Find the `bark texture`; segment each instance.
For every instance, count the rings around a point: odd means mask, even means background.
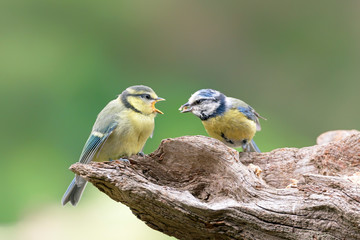
[[[70,169],[83,177],[114,200],[127,205],[139,219],[143,220],[150,227],[180,239],[356,239],[360,239],[360,153],[360,131],[332,131],[318,137],[318,145],[299,149],[293,148],[284,148],[265,153],[239,153],[214,139],[202,136],[188,136],[163,140],[156,151],[143,157],[133,156],[129,158],[130,164],[119,161],[85,164],[75,163]]]

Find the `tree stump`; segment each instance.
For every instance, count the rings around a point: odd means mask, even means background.
[[[302,148],[284,148],[265,153],[240,153],[226,146],[218,140],[203,136],[188,136],[163,140],[156,151],[143,157],[133,156],[129,158],[130,164],[121,161],[117,161],[85,164],[77,163],[70,168],[73,172],[83,177],[114,200],[127,205],[136,216],[152,228],[179,239],[349,239],[360,239],[360,131],[330,131],[318,137],[318,145]]]

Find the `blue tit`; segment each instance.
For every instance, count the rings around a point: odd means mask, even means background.
[[[152,136],[154,128],[154,119],[157,113],[163,114],[161,111],[155,108],[155,103],[166,99],[158,97],[154,91],[150,87],[140,85],[130,87],[125,90],[115,99],[109,102],[98,115],[88,139],[85,144],[78,162],[87,164],[92,161],[108,161],[130,156],[134,154],[142,154],[142,150],[148,138]],[[62,205],[68,204],[69,200],[74,207],[79,201],[87,183],[86,179],[76,175],[62,198]]]
[[[261,152],[253,140],[253,138],[256,132],[261,130],[259,118],[262,118],[253,108],[241,100],[230,97],[226,97],[225,95],[218,91],[210,89],[201,89],[193,94],[189,99],[188,102],[181,106],[179,110],[183,113],[187,112],[191,112],[202,120],[202,122],[208,134],[212,137],[221,141],[228,146],[233,147],[242,147],[244,151]]]

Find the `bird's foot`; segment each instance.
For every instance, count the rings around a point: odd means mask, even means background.
[[[113,160],[114,159],[109,159],[110,162],[115,161],[120,161],[130,164],[130,161],[128,159],[120,158],[119,159]]]
[[[128,159],[120,158],[116,160],[120,161],[130,164],[130,161]]]
[[[138,156],[144,157],[145,156],[144,152],[140,151],[142,152],[137,153]]]
[[[247,140],[245,138],[242,142],[242,146],[243,152],[250,152],[251,151],[250,146]]]

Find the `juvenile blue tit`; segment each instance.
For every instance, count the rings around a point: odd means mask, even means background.
[[[242,147],[244,151],[261,152],[253,140],[253,138],[256,132],[261,130],[259,118],[262,118],[253,108],[241,100],[230,97],[226,97],[225,95],[218,91],[210,89],[201,89],[193,94],[189,99],[190,100],[179,108],[182,113],[191,112],[202,120],[202,122],[208,134],[212,137],[221,141],[228,146],[233,147]]]
[[[109,102],[98,115],[93,127],[90,135],[82,151],[79,162],[87,164],[92,161],[102,161],[115,160],[121,158],[130,156],[134,154],[143,154],[142,150],[148,138],[152,136],[154,128],[154,119],[157,113],[163,114],[161,111],[155,108],[155,103],[166,99],[158,97],[154,91],[150,87],[139,85],[130,87],[124,91],[115,99]],[[80,176],[76,175],[62,198],[62,205],[68,204],[69,200],[74,207],[79,201],[86,185],[87,181]]]

